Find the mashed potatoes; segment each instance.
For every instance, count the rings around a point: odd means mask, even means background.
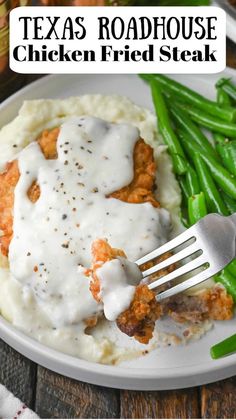
[[[179,188],[171,169],[171,163],[164,146],[158,146],[159,141],[156,130],[156,119],[149,111],[138,107],[125,98],[114,96],[87,95],[81,97],[62,100],[49,100],[29,101],[24,104],[15,120],[3,128],[0,133],[0,168],[4,169],[6,162],[18,157],[18,153],[26,146],[37,138],[43,130],[57,127],[66,122],[69,117],[86,116],[99,117],[109,122],[120,123],[129,123],[140,130],[140,135],[154,148],[158,171],[157,170],[158,199],[163,207],[169,210],[172,215],[174,233],[179,229],[178,217],[180,200]],[[54,311],[49,304],[46,311],[37,301],[31,289],[24,286],[11,275],[7,267],[7,260],[1,257],[0,284],[0,308],[3,315],[14,325],[43,343],[69,354],[90,360],[105,363],[114,363],[127,349],[114,345],[113,336],[108,332],[110,328],[108,324],[103,324],[99,335],[99,325],[91,332],[84,334],[84,326],[75,322],[61,322],[55,327]],[[132,354],[132,342],[130,342],[130,354]]]

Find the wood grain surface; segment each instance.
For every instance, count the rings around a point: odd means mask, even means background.
[[[137,391],[120,391],[121,401],[121,409],[120,413],[122,418],[175,418],[179,419],[190,418],[200,418],[200,412],[199,395],[197,387],[192,389],[168,391],[139,392]]]
[[[201,414],[202,418],[219,418],[236,419],[236,377],[230,379],[201,387],[200,391],[201,395]]]
[[[87,384],[67,378],[41,367],[38,367],[36,394],[36,410],[40,415],[41,417],[52,418],[119,418],[119,391],[107,388]]]
[[[35,397],[37,365],[27,359],[21,355],[11,348],[0,339],[0,383],[4,385],[11,390],[14,394],[16,396],[22,400],[31,408],[34,404]]]
[[[181,419],[194,418],[202,418],[206,419],[213,418],[236,419],[236,377],[205,386],[183,390],[152,392],[139,392],[105,388],[87,384],[64,377],[39,366],[20,355],[0,340],[0,382],[8,387],[15,395],[21,399],[42,418],[175,418]],[[236,68],[236,45],[227,40],[227,65]],[[38,74],[24,77],[24,85],[40,77]]]

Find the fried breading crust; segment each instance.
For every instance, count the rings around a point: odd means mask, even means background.
[[[118,317],[116,321],[118,326],[120,330],[129,336],[134,337],[138,341],[143,344],[147,344],[153,336],[153,331],[155,326],[155,322],[160,318],[162,314],[162,310],[160,305],[156,300],[154,292],[149,289],[147,285],[140,285],[136,287],[136,288],[134,297],[129,308],[125,311],[121,313]]]
[[[163,313],[172,317],[176,322],[183,323],[188,321],[196,323],[197,322],[201,322],[207,319],[218,320],[228,320],[232,318],[234,305],[233,299],[220,284],[214,287],[203,291],[193,296],[189,296],[181,294],[173,297],[168,300],[164,301],[162,305]]]
[[[13,218],[14,192],[15,187],[19,179],[20,174],[19,173],[17,161],[14,161],[7,164],[6,169],[0,176],[0,230],[4,233],[0,238],[0,249],[3,255],[6,256],[8,255],[8,250],[11,239],[13,234],[12,230]]]
[[[116,198],[122,201],[129,203],[140,203],[149,202],[155,207],[160,207],[159,203],[156,199],[154,195],[155,183],[156,169],[156,165],[154,160],[153,151],[152,147],[146,144],[143,139],[140,138],[135,145],[134,152],[134,176],[132,182],[127,186],[109,195],[111,197]]]
[[[138,203],[149,202],[156,207],[160,206],[154,196],[156,166],[154,160],[153,153],[153,149],[140,138],[136,144],[134,150],[134,177],[132,182],[127,186],[111,194],[110,196],[130,203]],[[0,230],[4,233],[0,237],[0,250],[3,255],[7,257],[12,236],[14,197],[14,190],[20,176],[18,165],[16,160],[7,164],[5,171],[0,176]],[[46,159],[57,159],[57,151],[56,144],[60,129],[58,127],[51,130],[45,130],[37,140]],[[40,196],[40,189],[35,179],[28,192],[28,197],[32,202],[36,202]]]
[[[207,289],[194,296],[189,296],[181,294],[173,297],[158,304],[155,298],[155,294],[145,285],[138,285],[136,289],[134,297],[129,308],[120,314],[116,321],[120,330],[129,336],[133,337],[138,341],[146,345],[152,337],[155,323],[162,315],[167,315],[173,318],[177,323],[194,322],[192,323],[201,322],[208,319],[217,320],[230,320],[233,316],[234,303],[232,298],[221,285],[217,285],[211,289]],[[99,280],[96,274],[96,270],[104,264],[104,263],[120,256],[125,257],[124,251],[112,248],[106,240],[100,239],[93,243],[92,248],[92,268],[88,274],[92,279],[90,283],[90,289],[95,299],[99,302],[100,285]],[[162,272],[157,273],[162,276],[168,272]],[[173,270],[173,266],[169,266],[169,271]],[[161,259],[168,258],[165,254]]]
[[[156,320],[165,312],[178,322],[200,322],[206,319],[227,320],[233,318],[233,299],[223,288],[218,286],[194,296],[179,295],[161,305],[157,305],[154,294],[147,286],[141,285],[136,288],[135,295],[130,307],[118,317],[117,323],[121,331],[143,343],[148,343],[152,335]],[[108,196],[130,203],[138,203],[149,202],[155,207],[161,207],[154,195],[156,168],[153,155],[153,149],[140,138],[137,142],[134,149],[134,176],[132,182],[127,186],[113,193]],[[0,174],[0,229],[3,234],[0,238],[0,252],[7,257],[10,242],[13,234],[12,229],[13,221],[14,191],[20,176],[18,164],[16,160],[6,164],[5,171]],[[100,257],[100,261],[94,261],[93,268],[93,280],[90,285],[90,289],[95,299],[99,301],[100,286],[95,270],[105,262],[119,256],[125,257],[125,253],[121,250],[111,248],[102,240],[98,240],[93,245],[92,253]],[[57,159],[57,153],[56,144],[60,128],[55,128],[51,130],[45,130],[37,140],[46,159]],[[40,189],[35,179],[27,193],[30,200],[35,203],[40,196]],[[87,320],[87,325],[91,327],[97,323],[97,316]],[[158,277],[165,275],[166,271],[158,272]],[[166,272],[174,270],[171,265]],[[162,259],[167,258],[170,254],[165,254]],[[150,266],[145,266],[141,268],[146,270]]]
[[[136,288],[134,297],[129,308],[125,311],[121,313],[117,319],[117,325],[121,331],[128,335],[133,337],[141,343],[147,344],[152,337],[155,324],[155,321],[160,317],[162,312],[160,307],[155,298],[155,294],[145,285],[138,285]],[[91,277],[90,286],[90,290],[94,298],[99,302],[101,299],[99,295],[100,293],[100,283],[96,273],[97,269],[107,262],[118,257],[126,257],[126,256],[123,250],[112,248],[105,239],[99,239],[92,243],[92,267],[90,271],[86,273]]]
[[[94,298],[98,302],[100,302],[100,296],[99,298],[100,288],[100,283],[96,273],[96,270],[102,266],[106,262],[114,259],[119,256],[127,258],[126,257],[125,253],[119,249],[113,248],[108,244],[106,240],[101,239],[97,239],[97,240],[93,242],[91,247],[92,259],[92,266],[91,270],[86,271],[87,276],[92,275],[92,280],[90,283],[90,290]]]
[[[207,306],[208,310],[209,318],[215,320],[230,320],[233,316],[234,301],[231,295],[227,294],[226,290],[220,286],[217,286],[212,289],[208,290],[204,292],[200,295],[205,302]]]
[[[16,186],[20,176],[17,159],[8,163],[4,172],[0,174],[0,230],[4,233],[0,238],[0,251],[4,256],[8,256],[9,245],[11,241],[13,233],[12,229],[13,223],[14,192]],[[42,133],[38,140],[37,140],[46,159],[56,159],[57,155],[56,143],[59,132],[59,128],[55,128],[49,131],[47,130]],[[40,195],[40,189],[35,180],[30,188],[28,192],[28,197],[32,202],[36,202]]]

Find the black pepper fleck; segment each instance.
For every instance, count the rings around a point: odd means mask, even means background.
[[[69,247],[69,243],[67,242],[68,243],[63,243],[61,246],[64,248],[68,249]]]

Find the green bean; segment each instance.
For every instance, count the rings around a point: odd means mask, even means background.
[[[226,139],[225,144],[226,147],[229,153],[232,157],[232,165],[231,170],[236,173],[235,169],[236,165],[236,139],[232,139],[230,140]]]
[[[229,272],[236,280],[236,259],[235,259],[229,264],[228,264],[226,268],[227,272]]]
[[[152,80],[151,85],[152,96],[155,109],[157,115],[161,130],[164,142],[167,144],[168,148],[173,160],[174,171],[179,175],[185,173],[187,170],[187,164],[185,158],[184,153],[177,137],[173,129],[172,128],[166,105],[160,88],[158,83]]]
[[[193,161],[194,155],[195,153],[199,153],[202,154],[202,150],[201,146],[193,141],[191,136],[188,132],[183,129],[177,129],[177,131],[178,137],[183,148],[185,152],[188,156],[191,161]]]
[[[184,176],[179,176],[178,178],[178,182],[180,186],[182,194],[182,205],[186,206],[187,208],[188,199],[190,195],[190,194],[186,180],[186,177]]]
[[[218,88],[217,89],[217,102],[222,108],[231,106],[231,101],[229,95],[220,87]]]
[[[162,89],[167,91],[189,104],[193,105],[205,112],[209,113],[210,115],[217,116],[221,119],[228,122],[232,122],[236,120],[236,109],[230,107],[226,108],[222,108],[215,102],[208,99],[187,87],[163,75],[155,74],[141,74],[140,77],[148,82],[153,79],[158,81],[161,85]]]
[[[213,156],[217,159],[218,159],[217,155],[213,147],[210,143],[207,138],[202,132],[197,125],[193,122],[192,122],[187,113],[183,111],[175,104],[168,102],[168,104],[170,108],[170,112],[175,121],[177,125],[186,131],[192,139],[191,142],[198,144],[200,146],[202,153],[209,154]]]
[[[211,356],[213,359],[217,359],[219,358],[235,352],[236,350],[236,334],[233,335],[222,341],[211,347],[210,352]]]
[[[191,159],[193,160],[195,152],[201,154],[201,157],[207,165],[210,170],[211,174],[215,181],[221,188],[225,192],[232,198],[236,199],[236,178],[232,175],[211,156],[203,154],[200,149],[198,145],[194,145],[186,132],[183,131],[178,131],[178,135],[182,145],[184,149]]]
[[[236,124],[231,123],[223,122],[220,120],[197,109],[181,103],[177,104],[180,106],[182,110],[186,111],[191,117],[194,121],[203,126],[211,130],[222,134],[229,137],[236,137]]]
[[[227,268],[227,272],[228,270],[236,279],[236,259],[235,259],[225,268]]]
[[[181,211],[180,214],[180,218],[181,222],[185,228],[186,226],[187,230],[190,226],[189,220],[188,219],[186,215]]]
[[[178,168],[181,172],[181,174],[184,174],[186,170],[187,166],[186,159],[183,157],[174,153],[171,153],[171,159],[174,172],[178,175],[178,169],[175,168]],[[158,121],[158,125],[159,133],[161,134],[164,141],[167,145],[167,143],[165,140],[162,127],[160,121]]]
[[[215,160],[210,156],[206,156],[202,153],[202,158],[207,165],[210,170],[212,176],[215,181],[222,189],[225,192],[230,196],[235,199],[236,199],[236,180],[234,176],[232,175],[222,166]]]
[[[232,83],[230,78],[226,79],[227,78],[222,78],[216,83],[216,87],[219,88],[220,88],[235,101],[236,101],[236,86]]]
[[[186,180],[186,176],[184,175],[180,176],[178,176],[178,182],[180,186],[181,190],[181,207],[180,218],[183,225],[187,228],[189,228],[190,227],[189,222],[187,218],[187,213],[186,209],[188,205],[189,192]]]
[[[203,217],[207,215],[207,210],[205,196],[203,192],[201,192],[188,198],[188,215],[190,223],[190,226],[194,224]]]
[[[227,141],[228,141],[230,140],[223,135],[219,133],[215,133],[214,131],[213,136],[214,139],[216,144],[223,144]]]
[[[218,134],[214,134],[214,136],[216,143],[216,149],[222,160],[223,165],[234,175],[236,176],[236,140],[232,140],[226,139],[225,138]]]
[[[235,277],[231,274],[229,270],[225,269],[224,269],[216,276],[214,278],[215,281],[220,283],[224,286],[227,291],[233,298],[236,303],[236,277]]]
[[[207,205],[207,209],[211,212],[218,213],[224,215],[228,215],[229,213],[217,189],[209,171],[205,163],[201,157],[200,153],[195,153],[193,158],[196,170],[198,175],[201,188],[205,195]]]
[[[192,196],[200,193],[200,188],[197,175],[195,170],[190,166],[192,165],[188,165],[188,169],[186,175],[186,179],[187,187],[189,192],[189,196]]]
[[[221,190],[221,195],[224,202],[230,214],[235,213],[236,213],[236,201],[234,200],[222,191]]]

